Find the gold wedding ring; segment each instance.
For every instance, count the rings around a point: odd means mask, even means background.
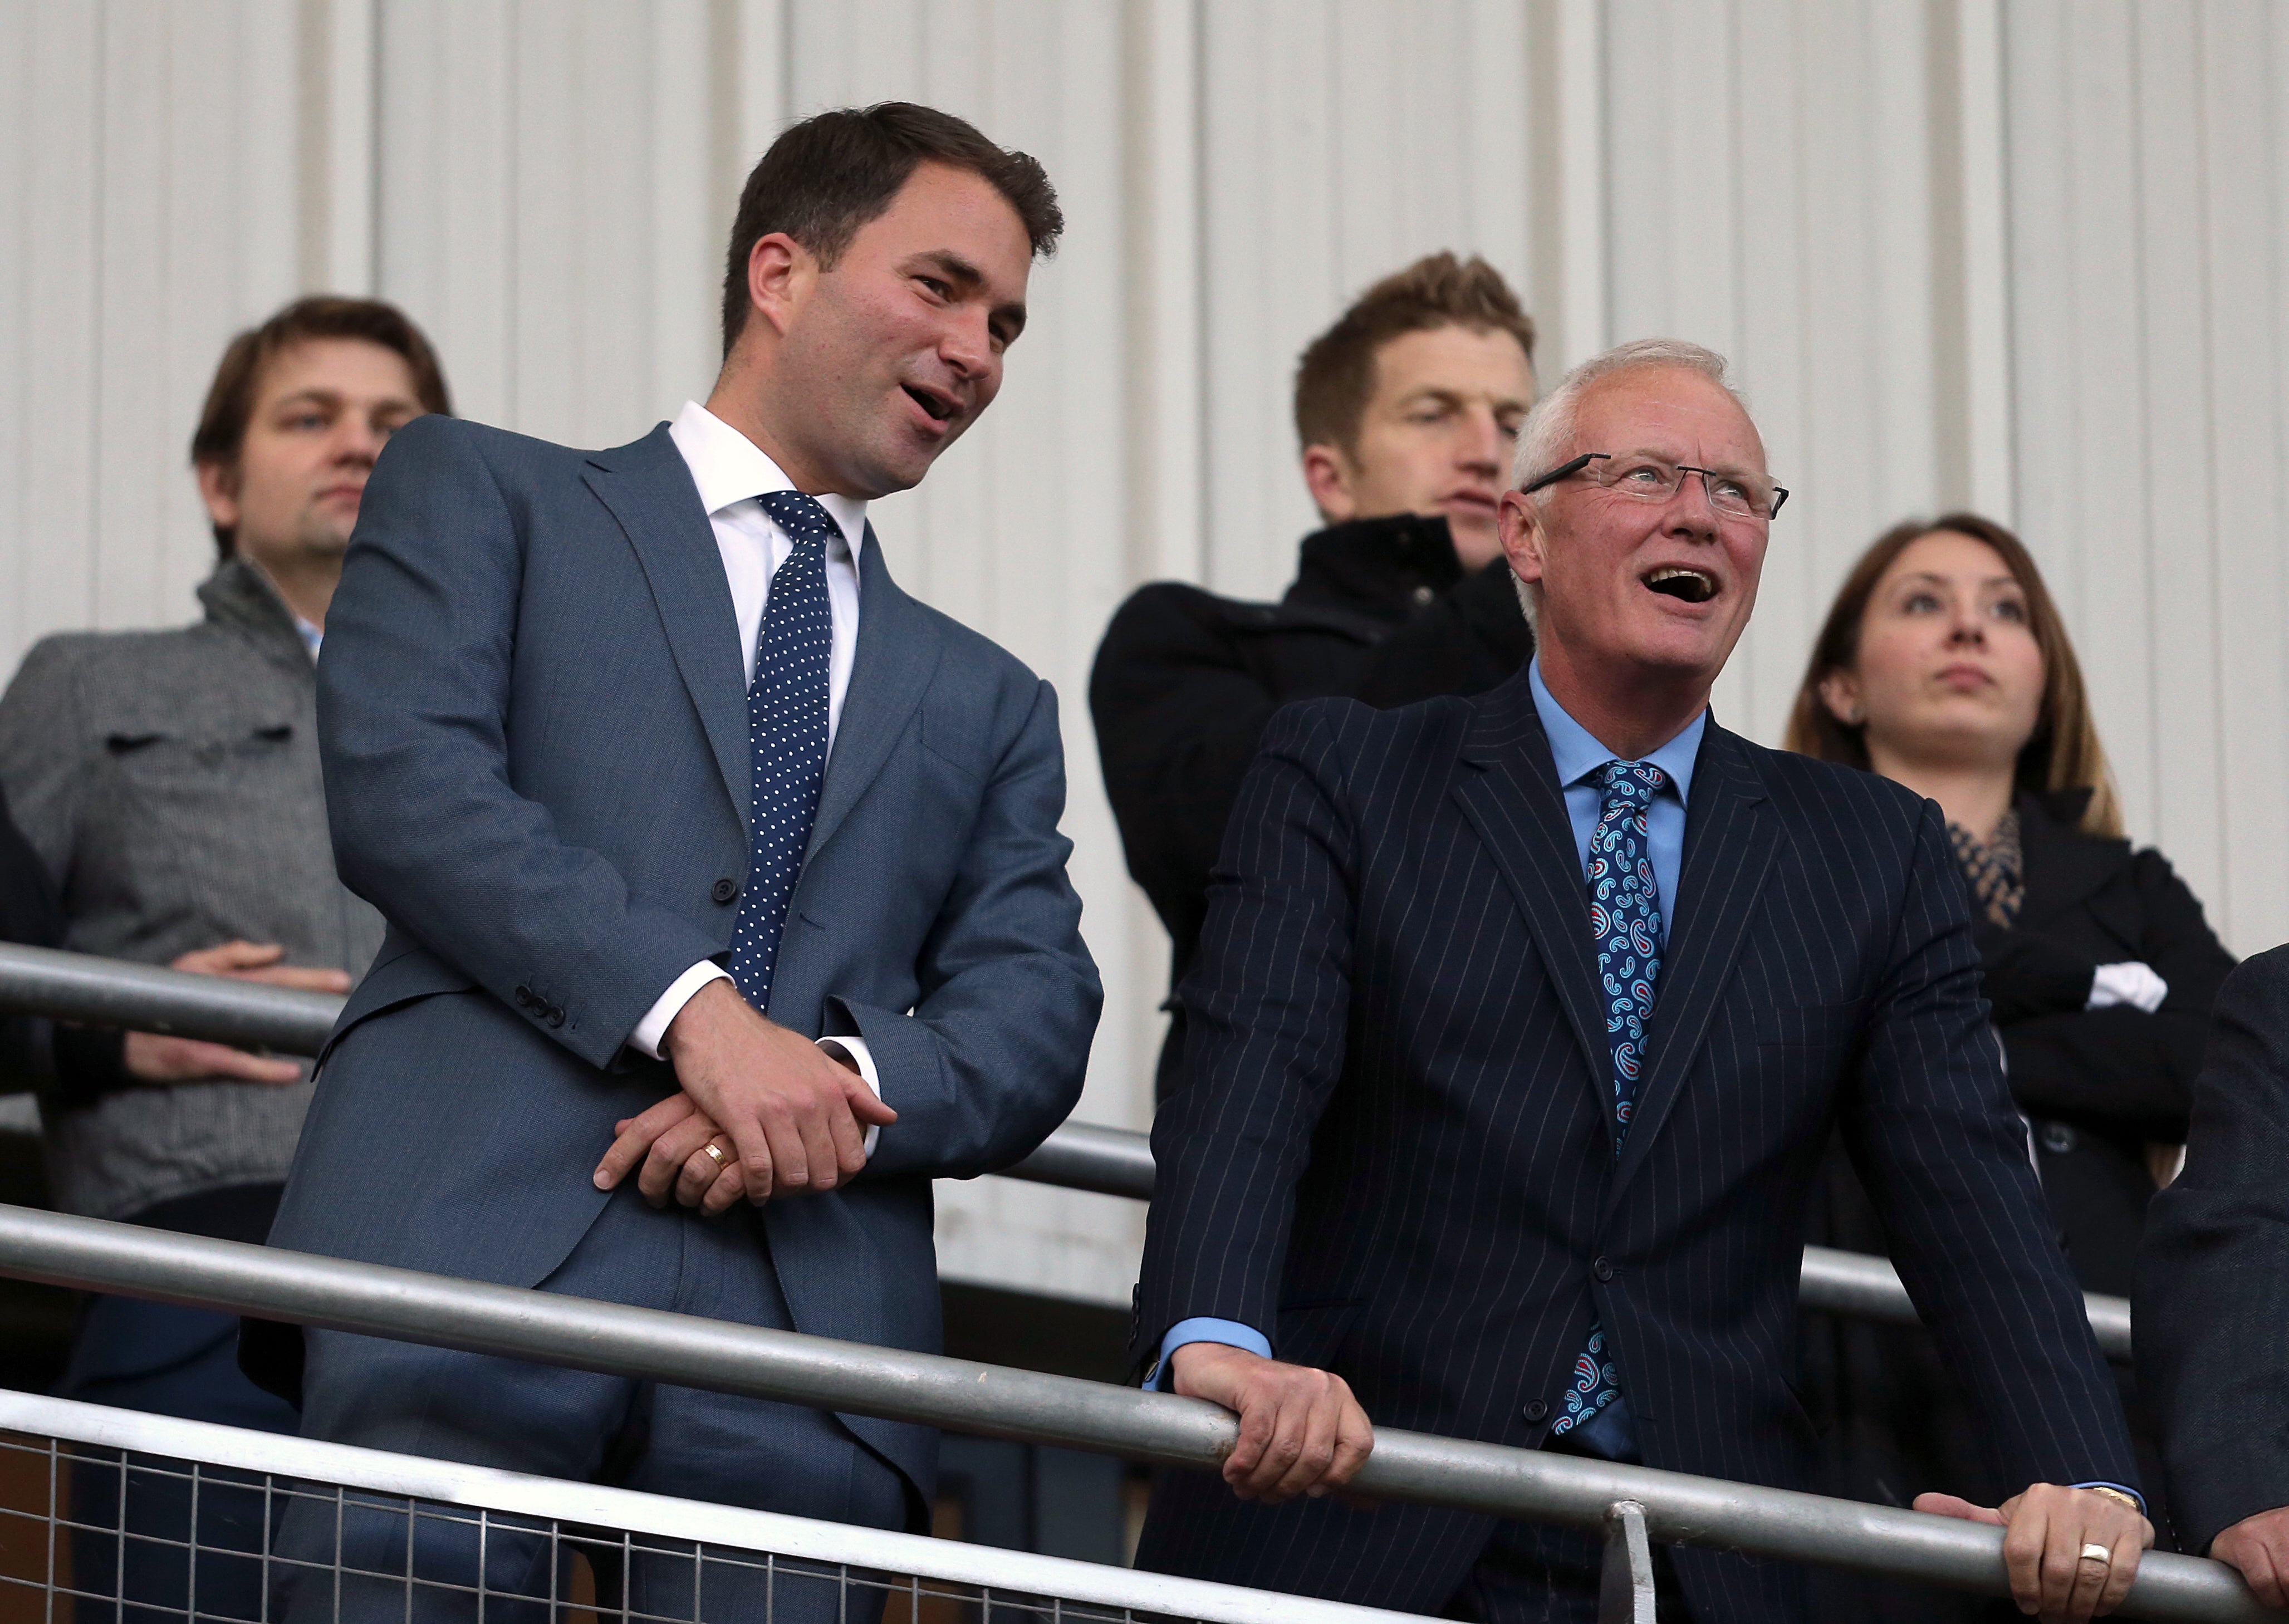
[[[712,1158],[719,1169],[729,1165],[730,1158],[722,1148],[712,1141],[702,1147],[704,1152]]]
[[[2079,1553],[2079,1560],[2097,1562],[2108,1567],[2111,1566],[2112,1557],[2110,1547],[2096,1542],[2089,1542],[2083,1545]]]

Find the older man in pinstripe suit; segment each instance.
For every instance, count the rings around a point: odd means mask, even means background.
[[[1762,749],[1716,725],[1707,698],[1752,609],[1770,522],[1786,499],[1719,358],[1692,345],[1647,340],[1585,362],[1543,402],[1524,431],[1502,529],[1542,652],[1527,673],[1488,695],[1380,713],[1336,699],[1291,706],[1271,724],[1226,835],[1199,964],[1181,991],[1191,1028],[1180,1084],[1155,1126],[1158,1182],[1135,1328],[1155,1381],[1238,1411],[1242,1437],[1223,1477],[1170,1479],[1155,1496],[1140,1565],[1503,1624],[1595,1616],[1597,1548],[1586,1535],[1412,1507],[1368,1517],[1331,1497],[1372,1448],[1368,1421],[1770,1485],[1805,1486],[1814,1439],[1791,1382],[1803,1207],[1814,1163],[1837,1124],[1886,1219],[1900,1272],[1982,1413],[2005,1479],[2033,1485],[1997,1510],[1926,1494],[1922,1509],[2004,1523],[2015,1596],[2046,1618],[2086,1618],[2119,1602],[2149,1540],[2117,1398],[2048,1227],[1987,1023],[1964,903],[1937,810],[1882,779]],[[1664,1606],[1703,1624],[1804,1617],[1801,1575],[1772,1563],[1679,1548]]]

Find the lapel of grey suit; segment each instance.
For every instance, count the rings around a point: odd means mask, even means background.
[[[1705,1039],[1781,840],[1780,826],[1743,742],[1718,726],[1711,715],[1696,763],[1679,884],[1679,896],[1666,943],[1642,1084],[1636,1097],[1631,1127],[1608,1193],[1607,1212],[1647,1156]]]
[[[719,769],[743,824],[751,819],[751,746],[737,618],[720,550],[690,472],[663,422],[644,440],[590,457],[583,479],[622,526],[646,574],[679,671],[698,713]]]
[[[1478,832],[1528,924],[1597,1088],[1599,1116],[1613,1134],[1612,1114],[1605,1095],[1610,1059],[1595,971],[1586,887],[1553,761],[1524,670],[1479,701],[1464,744],[1456,789],[1466,816]]]
[[[943,633],[937,621],[898,588],[889,574],[877,535],[868,525],[860,558],[859,627],[852,673],[823,784],[820,801],[805,857],[806,864],[822,849],[881,770],[927,689],[942,653]]]

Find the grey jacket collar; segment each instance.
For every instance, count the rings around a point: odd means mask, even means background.
[[[239,636],[268,658],[307,673],[314,666],[290,609],[265,573],[241,556],[227,559],[196,590],[210,624]]]

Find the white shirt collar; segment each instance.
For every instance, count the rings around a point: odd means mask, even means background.
[[[669,428],[671,437],[690,469],[705,508],[712,516],[728,507],[765,493],[796,489],[778,466],[747,437],[697,402],[687,402]],[[866,501],[841,495],[826,493],[817,498],[844,535],[855,561],[860,553],[865,534]]]

